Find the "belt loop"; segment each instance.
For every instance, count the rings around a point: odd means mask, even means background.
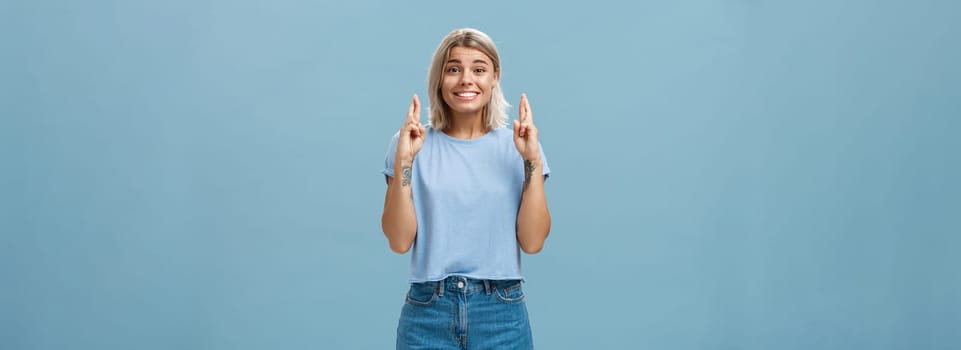
[[[485,293],[486,295],[490,295],[491,294],[491,290],[490,281],[484,278],[483,283],[485,289]]]
[[[442,280],[437,282],[437,286],[438,294],[439,297],[443,297],[444,296],[444,292],[446,288],[446,285],[445,280]]]

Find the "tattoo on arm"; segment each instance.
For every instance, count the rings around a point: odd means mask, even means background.
[[[411,166],[409,165],[403,165],[402,168],[402,184],[401,182],[402,187],[405,187],[410,185],[411,179]]]
[[[532,174],[536,168],[536,166],[529,160],[525,160],[524,163],[525,178],[523,186],[523,189],[526,190],[530,183]]]

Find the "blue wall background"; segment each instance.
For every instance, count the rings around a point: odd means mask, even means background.
[[[426,72],[433,49],[451,28],[478,27],[495,38],[504,59],[503,87],[513,105],[527,92],[554,172],[547,188],[555,225],[543,253],[523,258],[536,345],[544,349],[956,349],[961,347],[960,196],[961,78],[961,4],[950,1],[723,1],[531,3],[502,2],[405,4],[387,1],[17,1],[0,3],[0,333],[0,349],[391,349],[406,286],[408,256],[391,254],[378,226],[385,187],[379,172],[389,139],[401,124],[411,93],[426,95]]]

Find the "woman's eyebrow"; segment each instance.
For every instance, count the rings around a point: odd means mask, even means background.
[[[480,59],[477,59],[472,62],[476,64],[478,63],[487,65],[489,63],[485,61]],[[462,62],[458,59],[451,59],[446,62],[448,63],[454,63],[459,64]]]

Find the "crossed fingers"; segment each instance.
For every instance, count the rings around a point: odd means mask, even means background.
[[[523,137],[527,136],[531,132],[537,131],[533,123],[533,115],[530,108],[529,102],[527,98],[526,94],[522,94],[520,103],[519,108],[519,121],[520,125],[519,136]]]

